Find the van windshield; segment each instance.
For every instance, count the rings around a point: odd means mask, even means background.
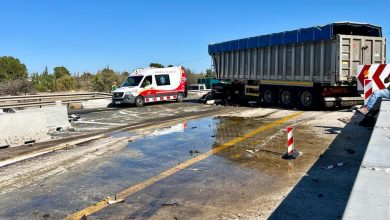
[[[143,77],[144,76],[131,76],[129,77],[128,77],[126,81],[122,84],[122,88],[123,87],[138,86],[140,83]]]

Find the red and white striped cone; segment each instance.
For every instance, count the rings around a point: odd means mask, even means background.
[[[288,127],[287,130],[287,137],[288,135],[287,144],[287,152],[283,157],[283,159],[295,159],[301,155],[301,153],[295,150],[294,141],[294,136],[293,129],[292,127]]]
[[[368,79],[364,79],[364,105],[366,105],[373,92],[372,84],[372,80]]]

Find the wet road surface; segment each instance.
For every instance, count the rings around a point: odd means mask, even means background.
[[[265,218],[288,193],[294,185],[325,150],[337,133],[324,135],[325,128],[319,128],[318,124],[325,123],[317,119],[328,120],[323,112],[309,112],[299,115],[292,111],[280,110],[257,116],[245,118],[228,116],[208,117],[168,125],[155,129],[130,132],[111,132],[106,139],[119,141],[106,143],[117,146],[103,153],[96,153],[92,159],[85,159],[76,166],[63,166],[62,170],[54,172],[28,184],[23,184],[10,192],[1,188],[0,217],[6,219],[63,218],[102,201],[109,196],[112,198],[132,187],[144,184],[165,171],[180,166],[184,167],[163,176],[159,181],[153,182],[127,194],[124,202],[97,208],[88,215],[88,219],[100,218],[131,219],[202,219]],[[304,154],[299,159],[292,161],[281,160],[281,156],[286,152],[286,139],[285,129],[287,125],[294,125],[299,149]],[[105,141],[97,139],[85,145],[93,145]],[[212,151],[226,145],[221,151]],[[286,121],[279,121],[291,115]],[[207,156],[197,159],[209,152]]]

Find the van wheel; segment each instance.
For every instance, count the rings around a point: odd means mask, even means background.
[[[178,102],[182,102],[184,98],[183,93],[178,93],[177,96],[177,100]]]
[[[137,107],[142,107],[143,106],[145,102],[143,97],[139,96],[135,98],[135,103]]]

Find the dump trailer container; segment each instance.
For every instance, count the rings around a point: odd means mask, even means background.
[[[364,23],[339,22],[326,25],[246,38],[208,45],[209,53],[212,58],[214,70],[218,79],[234,82],[243,82],[247,85],[245,89],[245,95],[257,98],[265,105],[278,104],[285,107],[298,106],[309,108],[325,102],[327,106],[340,105],[343,100],[348,103],[358,100],[362,100],[357,92],[357,66],[363,64],[378,64],[385,63],[385,40],[382,36],[381,27]]]

